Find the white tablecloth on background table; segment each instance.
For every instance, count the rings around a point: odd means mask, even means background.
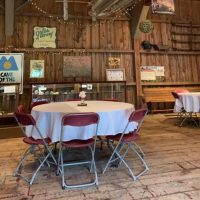
[[[174,111],[177,112],[179,112],[181,107],[182,107],[188,112],[200,112],[200,92],[190,92],[188,93],[180,93],[178,94],[180,98],[180,100],[176,100],[175,105]]]
[[[128,121],[129,116],[134,110],[134,106],[131,104],[121,102],[101,101],[86,101],[87,106],[77,106],[77,104],[81,102],[75,101],[71,101],[67,102],[59,102],[40,105],[33,108],[31,113],[37,122],[37,125],[42,133],[43,137],[50,137],[52,140],[52,142],[60,141],[61,125],[61,120],[64,114],[70,113],[85,112],[94,112],[98,113],[100,117],[97,135],[114,135],[122,132],[124,128]],[[74,139],[86,139],[91,138],[94,134],[94,125],[91,125],[86,128],[72,127],[68,126],[65,131],[66,134],[62,140],[67,141]],[[27,127],[26,132],[27,136],[31,136],[36,139],[40,138],[36,130],[31,127]],[[131,131],[137,128],[137,122],[132,122],[127,129],[127,132]]]

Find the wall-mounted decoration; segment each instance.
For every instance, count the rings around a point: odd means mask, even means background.
[[[63,64],[64,62],[63,69],[63,76],[66,77],[74,77],[72,78],[80,77],[91,78],[91,56],[64,56],[63,59]]]
[[[152,49],[152,45],[149,41],[145,40],[141,42],[141,47],[145,50],[151,50]]]
[[[1,53],[0,56],[0,84],[11,83],[20,83],[20,85],[19,92],[22,93],[23,89],[23,72],[24,58],[24,54],[22,53]]]
[[[33,47],[36,48],[56,48],[56,28],[54,27],[55,28],[43,27],[34,27],[34,38]]]
[[[141,21],[139,25],[139,28],[141,32],[146,33],[150,33],[153,28],[153,25],[151,21],[149,20],[143,20],[145,21]]]
[[[106,69],[106,75],[107,81],[124,81],[125,79],[125,69]]]
[[[140,70],[141,72],[141,80],[144,81],[164,81],[164,66],[141,66]]]
[[[119,67],[120,65],[120,57],[109,57],[108,60],[108,66],[111,67]]]
[[[154,13],[169,14],[173,14],[175,13],[175,9],[174,0],[152,0],[152,12]]]
[[[30,60],[30,78],[44,78],[44,60]]]

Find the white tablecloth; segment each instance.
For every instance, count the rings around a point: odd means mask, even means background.
[[[184,109],[188,112],[200,112],[200,92],[191,92],[187,93],[179,93],[180,98],[180,102],[179,100],[176,100],[175,105],[175,111],[177,111],[178,112],[180,107],[184,107]]]
[[[101,101],[86,101],[87,106],[77,106],[77,104],[81,102],[73,101],[63,102],[51,103],[37,106],[33,108],[31,113],[37,122],[37,125],[42,133],[43,137],[50,137],[52,140],[52,142],[56,142],[60,140],[61,126],[61,120],[64,114],[78,112],[95,112],[99,114],[100,118],[99,124],[98,131],[97,135],[114,135],[123,131],[124,128],[128,121],[128,119],[132,111],[134,111],[134,106],[131,104],[119,102]],[[62,140],[68,141],[74,139],[86,139],[91,138],[94,134],[94,127],[95,126],[91,125],[84,129],[83,128],[67,127],[65,131],[66,134]],[[31,136],[36,139],[40,138],[37,132],[31,127],[27,127],[26,132],[27,136]],[[127,129],[127,132],[131,131],[137,128],[137,123],[133,121]]]

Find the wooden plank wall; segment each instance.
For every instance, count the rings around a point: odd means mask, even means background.
[[[91,19],[84,18],[71,19],[66,23],[61,19],[46,17],[39,16],[35,18],[33,15],[27,16],[23,13],[31,12],[30,6],[24,7],[21,13],[15,16],[14,36],[11,38],[6,38],[4,34],[4,16],[0,14],[0,50],[7,48],[19,52],[25,52],[24,82],[25,88],[25,96],[21,97],[23,102],[30,98],[29,83],[34,82],[39,83],[56,82],[83,81],[79,79],[73,80],[68,78],[64,78],[62,74],[63,68],[63,56],[72,55],[91,55],[92,61],[92,81],[102,81],[106,80],[106,70],[108,57],[120,57],[121,61],[120,68],[125,68],[126,78],[128,84],[127,93],[127,101],[135,104],[136,96],[136,85],[141,85],[136,79],[135,68],[141,65],[165,65],[165,81],[174,83],[179,82],[200,82],[200,54],[197,50],[194,54],[180,53],[148,53],[141,50],[140,54],[134,54],[134,47],[130,31],[130,21],[125,19],[111,20],[99,20],[95,23],[91,23]],[[167,45],[171,48],[173,47],[172,40],[172,23],[179,23],[200,24],[200,15],[199,11],[200,5],[200,1],[189,0],[176,0],[176,15],[170,15],[152,14],[151,9],[147,18],[152,20],[154,27],[153,31],[148,34],[141,34],[140,42],[144,40],[148,40],[154,44],[162,44]],[[53,50],[43,49],[33,49],[33,30],[34,26],[41,26],[56,27],[57,31],[57,39],[56,43],[58,49]],[[29,74],[30,70],[29,65],[31,59],[45,59],[45,79],[30,79]],[[73,6],[72,10],[78,15],[87,14],[87,10],[79,12],[77,8]],[[175,27],[176,31],[185,31],[184,28]],[[194,44],[192,48],[199,49],[199,44]],[[55,7],[55,11],[60,9],[60,3],[59,6]],[[195,33],[199,33],[197,29],[192,29]],[[178,48],[183,48],[183,44],[179,44]],[[139,57],[134,59],[134,55]],[[133,66],[136,62],[138,66]],[[52,7],[51,13],[54,13]]]
[[[74,79],[63,77],[63,56],[74,55],[90,55],[92,62],[92,72],[91,81],[106,81],[106,70],[109,57],[120,57],[120,64],[119,68],[125,68],[126,78],[128,82],[134,82],[133,56],[132,43],[130,35],[129,22],[128,20],[117,20],[113,21],[109,20],[99,20],[93,24],[88,20],[72,20],[68,23],[66,23],[62,20],[60,21],[46,17],[37,17],[15,16],[15,34],[13,37],[13,50],[17,52],[25,52],[24,82],[25,87],[28,96],[29,85],[30,82],[40,83],[57,82],[88,81],[87,79],[79,78]],[[32,49],[33,41],[33,32],[34,26],[41,26],[56,27],[57,31],[57,39],[56,43],[59,50],[55,49]],[[29,77],[30,71],[30,59],[45,59],[45,79],[32,79]],[[127,95],[130,102],[134,102],[134,95],[132,94],[134,90],[131,88]],[[1,35],[0,38],[0,45],[2,48],[5,44]],[[23,97],[23,101],[28,98],[30,102],[30,97]],[[1,16],[2,22],[4,18]]]
[[[200,82],[200,55],[161,55],[151,54],[145,55],[147,54],[141,54],[141,65],[148,66],[156,65],[161,66],[165,66],[165,81],[168,82],[173,82],[174,84],[177,82]]]
[[[149,33],[141,33],[140,42],[145,40],[150,41],[151,44],[162,45],[168,46],[168,51],[156,51],[152,49],[150,52],[145,51],[140,47],[140,64],[148,66],[154,65],[161,66],[165,66],[165,81],[162,86],[161,82],[158,85],[150,83],[148,86],[148,83],[143,84],[143,87],[159,87],[172,86],[176,86],[183,87],[188,84],[200,84],[200,15],[199,11],[200,7],[200,1],[188,0],[176,0],[175,3],[175,8],[176,12],[175,15],[152,14],[151,9],[149,12],[147,18],[151,20],[153,24],[153,30]]]

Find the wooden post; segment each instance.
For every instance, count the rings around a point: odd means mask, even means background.
[[[136,26],[136,29],[134,34],[134,38],[140,38],[140,35],[141,31],[139,30],[139,26],[141,21],[146,20],[146,19],[150,6],[143,6],[141,12],[138,22]]]
[[[140,57],[140,40],[136,39],[134,41],[134,51],[135,49],[134,58],[135,71],[136,87],[136,96],[137,94],[136,100],[137,106],[140,102],[141,104],[141,97],[143,96],[142,89],[141,79],[140,70],[140,66],[141,62]]]
[[[136,6],[132,11],[131,27],[131,33],[132,41],[134,49],[134,53],[133,58],[134,62],[133,63],[135,71],[136,89],[136,105],[137,107],[140,103],[141,105],[141,100],[143,95],[142,88],[140,70],[141,61],[140,54],[140,36],[139,23],[143,20],[145,20],[150,6],[148,5],[144,5],[144,3],[142,0],[141,2],[136,5]]]
[[[5,35],[7,36],[11,36],[13,35],[14,27],[14,0],[5,0]]]
[[[63,2],[63,15],[64,21],[67,21],[69,17],[68,16],[68,2],[69,1],[65,0]]]

